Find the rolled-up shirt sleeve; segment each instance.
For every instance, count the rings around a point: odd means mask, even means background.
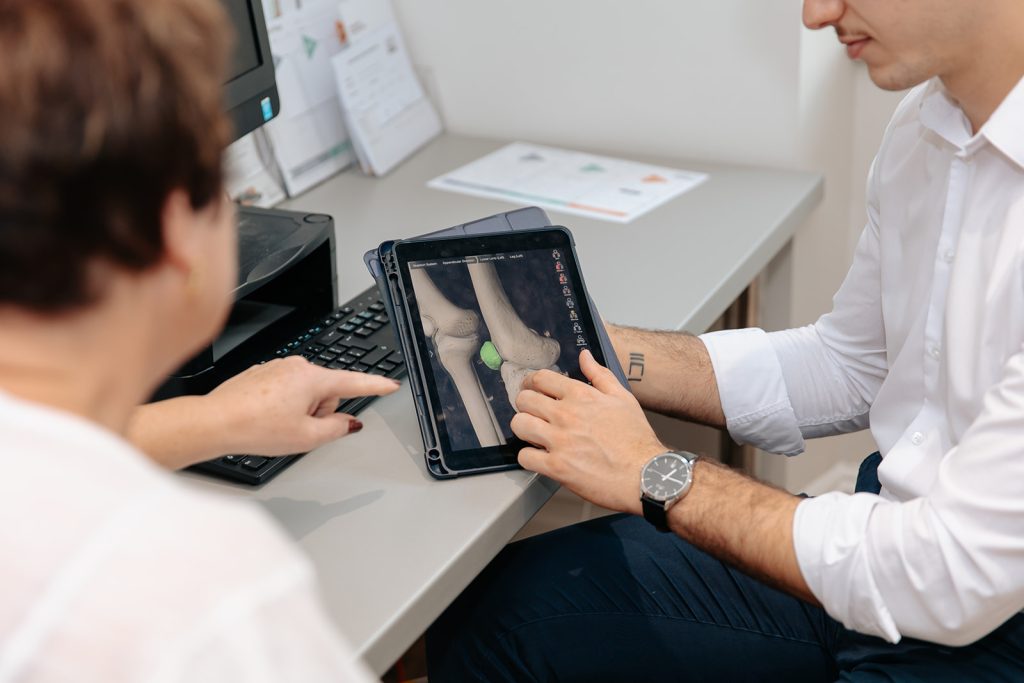
[[[850,629],[895,641],[907,636],[951,646],[962,646],[980,639],[1024,608],[1024,459],[1020,455],[1024,428],[1024,348],[1008,361],[1002,380],[985,395],[984,408],[957,445],[944,455],[934,484],[927,496],[899,502],[873,495],[832,493],[799,503],[794,521],[794,542],[799,565],[809,588],[831,615]]]
[[[873,171],[868,180],[868,222],[856,249],[853,264],[834,299],[832,311],[810,326],[766,334],[760,329],[732,330],[705,334],[700,337],[709,351],[728,429],[733,439],[771,452],[794,455],[803,451],[804,439],[856,431],[867,427],[870,407],[888,371],[882,309],[878,223]]]
[[[752,444],[769,451],[794,456],[804,450],[804,441],[794,414],[778,357],[774,351],[766,333],[759,328],[729,330],[706,334],[701,336],[711,358],[729,433],[737,442]]]

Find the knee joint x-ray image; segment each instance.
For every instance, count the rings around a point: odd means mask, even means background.
[[[558,250],[543,249],[508,253],[411,262],[409,271],[435,384],[441,404],[439,419],[444,423],[453,451],[503,445],[513,438],[510,424],[524,377],[542,368],[579,377],[578,353],[589,345],[579,318],[575,292]]]

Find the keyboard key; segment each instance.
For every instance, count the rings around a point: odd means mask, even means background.
[[[318,354],[323,351],[324,351],[324,347],[316,344],[310,343],[312,344],[307,344],[304,348],[304,350],[314,354]]]
[[[314,335],[318,334],[324,330],[319,326],[314,326],[308,330],[308,334]]]
[[[310,360],[311,363],[317,366],[324,367],[328,364],[328,361],[323,360],[317,357]]]
[[[381,361],[388,357],[392,350],[389,346],[381,345],[376,347],[360,358],[361,362],[369,366],[376,366]]]
[[[373,321],[383,324],[387,324],[389,322],[389,318],[385,314],[381,314],[374,317]]]
[[[345,346],[338,344],[330,347],[329,351],[337,355],[343,355],[348,353],[349,349]]]
[[[341,325],[339,329],[343,332],[350,333],[354,332],[357,328],[356,326],[350,323],[346,323]]]
[[[352,356],[356,358],[362,358],[367,352],[363,349],[358,347],[354,347],[348,350],[348,355]]]
[[[253,470],[260,469],[268,460],[268,458],[256,456],[248,456],[241,463],[242,467]]]
[[[229,455],[222,458],[223,461],[230,464],[238,464],[242,462],[247,456],[239,455]]]
[[[351,366],[350,370],[358,372],[367,372],[371,367],[363,363],[357,363]]]
[[[375,316],[374,312],[368,311],[363,311],[355,316],[365,320],[370,320]]]
[[[352,365],[356,363],[357,359],[348,354],[337,359],[337,362],[340,363],[347,368],[347,367]]]
[[[353,308],[349,306],[346,306],[338,310],[344,315],[348,315],[354,312]]]
[[[342,335],[342,332],[338,328],[333,328],[316,338],[316,342],[325,346],[329,346],[339,339]]]
[[[327,351],[321,353],[316,357],[319,359],[329,363],[337,359],[338,355]]]
[[[383,376],[387,376],[387,371],[384,370],[379,368],[373,368],[369,370],[367,374],[372,375]]]
[[[394,370],[398,366],[395,364],[385,360],[378,364],[376,367],[387,373],[389,373]]]
[[[373,334],[374,330],[364,326],[359,328],[355,330],[354,334],[360,337],[366,338]]]
[[[326,367],[329,369],[336,370],[347,370],[347,367],[341,363],[337,361],[329,363]]]
[[[365,326],[375,331],[379,330],[384,326],[380,323],[372,320],[368,320],[365,324]]]
[[[385,306],[381,302],[377,302],[371,305],[367,308],[371,311],[380,312],[385,310]]]

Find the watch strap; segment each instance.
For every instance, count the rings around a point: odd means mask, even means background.
[[[642,496],[641,499],[644,518],[654,526],[658,530],[664,532],[669,531],[668,524],[667,510],[665,508],[664,503],[654,501],[646,496]]]

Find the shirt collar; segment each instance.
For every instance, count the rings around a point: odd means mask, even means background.
[[[947,92],[940,79],[934,78],[928,84],[920,105],[920,120],[922,125],[935,133],[951,144],[959,148],[964,147],[969,141],[971,137],[971,130],[970,125],[963,111]]]
[[[970,122],[958,104],[949,94],[940,80],[936,77],[928,85],[920,106],[920,120],[923,125],[956,147],[968,152],[973,152],[986,140],[1018,165],[1024,168],[1024,77],[1009,93],[982,128],[977,135],[972,135]]]
[[[980,131],[987,138],[989,142],[1019,166],[1024,167],[1024,78],[1022,78],[1002,102]]]

